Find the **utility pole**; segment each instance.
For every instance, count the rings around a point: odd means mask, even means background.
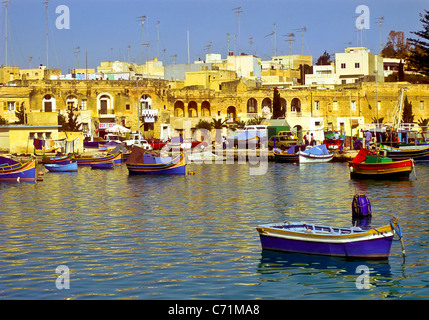
[[[137,19],[138,23],[140,20],[142,27],[142,40],[143,38],[142,46],[144,46],[144,23],[146,20],[146,16],[141,16],[137,17]],[[143,65],[145,64],[144,61],[144,52],[143,50],[142,57],[142,75],[143,73]]]
[[[9,1],[10,0],[6,0],[3,2],[5,5],[5,66],[9,65],[8,64],[8,60],[7,62],[8,56],[8,50],[7,46],[8,34],[8,20],[7,9],[7,5]]]
[[[42,3],[44,3],[46,12],[46,69],[48,69],[49,61],[49,52],[48,54],[49,48],[48,31],[49,27],[48,22],[48,8],[49,0],[46,0]]]
[[[308,31],[307,30],[306,27],[302,27],[304,28],[299,28],[294,30],[294,31],[299,32],[301,32],[301,55],[303,55],[304,39],[304,32]]]
[[[231,10],[235,10],[233,11],[238,14],[238,55],[242,54],[241,53],[240,42],[240,15],[243,11],[242,12],[241,7],[242,6],[238,7]]]
[[[381,53],[383,48],[382,45],[382,32],[381,25],[384,21],[384,17],[383,16],[381,17],[376,19],[376,22],[377,20],[379,24],[380,38],[380,50],[379,54]]]

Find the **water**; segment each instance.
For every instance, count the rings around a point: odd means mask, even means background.
[[[261,176],[249,175],[249,164],[220,164],[188,165],[195,175],[180,176],[129,176],[124,164],[112,170],[101,171],[81,167],[77,173],[46,173],[43,181],[32,183],[0,183],[0,299],[246,299],[425,299],[429,298],[428,279],[428,201],[429,165],[417,165],[411,180],[401,182],[351,181],[346,163],[335,163],[300,165],[269,163],[268,172]],[[373,210],[372,226],[386,225],[394,214],[398,215],[404,236],[406,256],[402,257],[400,241],[393,241],[390,259],[381,261],[348,261],[344,259],[262,251],[255,227],[259,224],[281,221],[301,221],[343,226],[351,226],[351,202],[355,192],[368,194]],[[357,289],[358,265],[366,265],[370,271],[369,289]],[[70,270],[69,289],[57,289],[58,275],[55,271],[62,264]]]

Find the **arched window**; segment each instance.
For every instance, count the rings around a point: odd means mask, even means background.
[[[48,94],[47,94],[43,97],[42,104],[43,108],[43,112],[56,112],[56,100],[52,95]]]
[[[294,112],[301,112],[301,103],[300,99],[296,98],[294,98],[291,103],[291,111]]]
[[[250,98],[247,102],[247,113],[257,113],[257,103],[256,99],[252,98]]]
[[[271,100],[270,98],[266,98],[264,99],[263,99],[261,107],[263,112],[268,113],[272,113],[272,105]]]
[[[183,117],[184,115],[184,103],[181,101],[176,101],[174,105],[174,116],[177,117]]]
[[[198,117],[197,104],[195,101],[192,101],[188,103],[188,117]]]
[[[202,101],[201,110],[201,116],[204,117],[210,117],[210,103],[208,101],[204,101],[203,103]]]
[[[141,109],[152,109],[152,98],[148,95],[144,94],[143,96],[142,94],[140,101]]]

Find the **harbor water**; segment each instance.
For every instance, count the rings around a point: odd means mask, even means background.
[[[428,241],[429,203],[429,165],[418,164],[408,181],[352,181],[346,163],[328,163],[301,165],[284,164],[269,162],[266,174],[249,175],[250,164],[190,164],[187,168],[195,174],[183,176],[130,176],[124,163],[113,170],[94,170],[84,167],[73,173],[45,173],[41,182],[0,182],[0,299],[8,300],[27,299],[164,299],[212,299],[229,300],[286,299],[363,299],[427,299],[429,295]],[[400,241],[393,241],[389,260],[367,261],[262,251],[256,225],[272,222],[298,221],[341,226],[352,226],[352,201],[354,193],[364,193],[370,199],[373,213],[371,226],[376,227],[388,224],[393,215],[398,216],[404,239],[405,257],[401,251]],[[362,266],[370,272],[362,283]]]

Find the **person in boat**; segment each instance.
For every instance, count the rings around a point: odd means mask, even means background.
[[[372,134],[367,128],[367,131],[365,133],[365,148],[368,149],[369,149],[369,146],[372,138]]]
[[[306,135],[304,135],[304,139],[303,137],[304,140],[304,143],[306,146],[309,145],[309,133],[308,131]]]
[[[314,138],[313,133],[311,133],[310,144],[311,146],[315,146],[316,144],[316,142]]]
[[[339,140],[340,138],[340,133],[338,132],[336,132],[334,136],[335,140]]]

